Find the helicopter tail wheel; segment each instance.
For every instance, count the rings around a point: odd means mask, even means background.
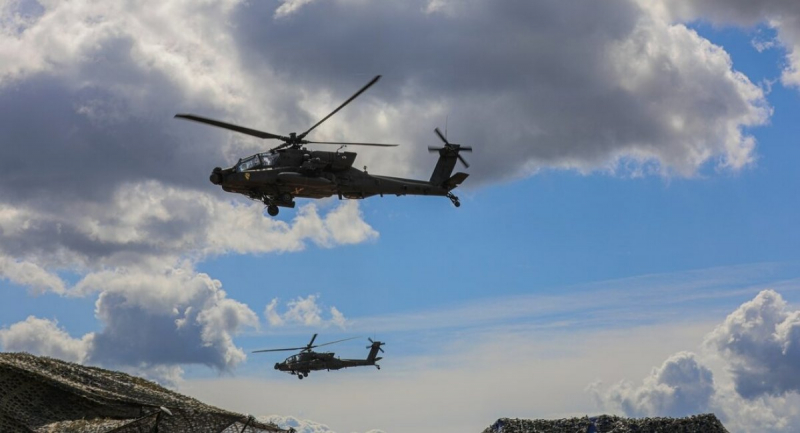
[[[460,207],[460,201],[458,197],[451,193],[448,193],[447,196],[451,201],[456,208]]]
[[[279,210],[278,206],[274,205],[268,205],[267,207],[267,211],[270,216],[276,216],[279,214]]]

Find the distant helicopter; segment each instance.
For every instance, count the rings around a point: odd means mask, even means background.
[[[383,358],[377,356],[378,352],[384,352],[382,347],[385,343],[368,338],[371,344],[367,347],[370,351],[366,359],[343,359],[336,357],[334,353],[330,352],[316,352],[312,350],[314,348],[333,344],[354,339],[358,337],[344,339],[317,345],[313,344],[318,334],[315,333],[309,343],[304,347],[257,350],[251,353],[255,353],[300,350],[297,354],[290,356],[284,361],[275,364],[273,369],[288,372],[293,375],[297,375],[298,379],[302,379],[308,376],[310,371],[329,370],[338,370],[344,368],[364,366],[375,366],[378,370],[381,366],[375,363]]]
[[[429,147],[429,152],[439,152],[439,159],[429,181],[373,175],[368,174],[365,166],[363,171],[352,167],[357,154],[340,150],[348,145],[392,147],[396,144],[309,141],[304,138],[313,130],[381,79],[379,74],[332,112],[300,135],[293,132],[286,136],[273,134],[191,114],[176,114],[175,117],[194,121],[265,139],[276,139],[284,142],[268,151],[241,159],[232,167],[224,169],[220,167],[214,168],[210,177],[211,183],[221,186],[224,191],[238,193],[266,204],[269,215],[278,216],[279,207],[295,208],[295,197],[319,199],[336,195],[340,198],[361,199],[376,195],[392,194],[398,196],[407,195],[447,196],[457,208],[461,205],[459,199],[451,192],[467,178],[468,174],[460,172],[451,175],[458,159],[467,169],[469,165],[459,153],[463,151],[471,152],[473,148],[449,142],[439,129],[435,127],[435,132],[445,145],[441,147]],[[330,144],[342,146],[334,152],[307,150],[305,144]]]

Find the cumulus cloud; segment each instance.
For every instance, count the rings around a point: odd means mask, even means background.
[[[165,265],[162,269],[119,269],[89,273],[75,287],[83,293],[99,292],[94,312],[101,325],[101,331],[87,334],[80,339],[73,338],[53,321],[31,317],[0,331],[0,340],[5,350],[25,351],[36,354],[52,356],[76,362],[84,362],[135,371],[173,384],[182,373],[181,364],[204,364],[221,371],[229,371],[246,358],[245,353],[233,343],[233,336],[245,329],[259,327],[258,316],[244,304],[229,298],[221,288],[221,283],[205,274],[195,272],[187,262],[177,269]]]
[[[745,398],[752,398],[763,395],[779,396],[791,392],[800,392],[800,311],[790,311],[780,294],[772,290],[763,290],[752,300],[745,303],[727,317],[725,322],[708,335],[706,342],[728,359],[735,382],[737,392]]]
[[[320,306],[318,302],[319,295],[310,295],[305,298],[298,297],[287,302],[287,306],[286,311],[282,314],[278,311],[279,301],[276,297],[266,306],[264,314],[269,324],[275,327],[290,325],[311,327],[328,326],[332,325],[344,329],[347,323],[345,316],[335,307],[331,306],[329,310],[330,319],[323,319],[323,311],[324,307]]]
[[[59,327],[56,321],[29,316],[25,321],[15,323],[9,327],[0,329],[0,343],[5,351],[14,352],[25,352],[62,359],[68,361],[81,363],[85,360],[92,342],[92,335],[88,334],[81,339],[72,338],[63,328]]]
[[[229,370],[245,359],[245,353],[233,343],[232,336],[246,328],[259,326],[257,315],[244,304],[228,298],[219,281],[211,279],[208,275],[195,273],[187,266],[182,269],[167,268],[159,272],[97,272],[86,277],[78,286],[102,288],[94,312],[104,328],[95,335],[88,357],[88,361],[108,365],[157,366],[184,364],[205,364],[222,371]]]
[[[681,416],[706,412],[715,412],[731,431],[759,433],[787,433],[795,431],[800,419],[800,391],[797,380],[799,365],[797,351],[800,334],[800,310],[791,311],[780,295],[772,290],[764,290],[753,299],[744,303],[706,336],[704,347],[708,350],[707,357],[717,367],[713,374],[710,367],[699,362],[694,354],[686,352],[677,353],[668,359],[638,386],[624,380],[605,389],[598,383],[591,384],[587,389],[600,408],[629,416]]]
[[[786,64],[782,72],[781,78],[784,85],[800,87],[800,7],[797,2],[777,0],[737,0],[733,1],[723,0],[681,0],[664,2],[663,9],[679,19],[703,19],[718,23],[750,27],[760,24],[765,24],[777,30],[777,40],[786,50]],[[769,42],[762,48],[767,48],[775,44]]]
[[[693,353],[681,352],[670,357],[659,367],[652,370],[651,375],[644,380],[640,387],[627,382],[616,384],[604,393],[600,392],[598,385],[594,385],[589,388],[601,405],[617,412],[621,411],[630,416],[640,417],[649,416],[669,416],[680,417],[707,412],[715,390],[712,371],[698,363]]]
[[[302,206],[289,223],[267,217],[263,213],[263,205],[221,200],[208,193],[181,189],[152,181],[143,183],[124,185],[103,203],[77,203],[49,212],[23,206],[0,206],[0,212],[7,208],[24,217],[24,223],[15,224],[13,230],[3,230],[0,252],[12,256],[33,257],[44,266],[88,268],[102,266],[121,266],[150,261],[156,258],[172,261],[185,255],[199,260],[213,254],[234,253],[240,254],[301,251],[310,242],[323,247],[354,244],[377,238],[378,233],[364,221],[357,202],[345,202],[321,216],[315,203]],[[64,284],[25,263],[0,261],[0,271],[9,278],[21,279],[19,268],[25,265],[30,283],[62,292]]]
[[[39,294],[46,292],[52,292],[62,294],[66,291],[65,284],[61,278],[34,263],[12,259],[8,257],[4,257],[0,254],[0,277],[4,277],[13,283],[28,287],[32,293]]]
[[[385,104],[360,103],[339,119],[350,124],[359,118],[359,126],[345,129],[363,134],[390,135],[418,146],[407,146],[407,171],[433,165],[421,145],[436,140],[430,131],[449,114],[451,139],[476,146],[471,173],[477,182],[527,174],[546,167],[573,168],[583,171],[602,170],[650,172],[691,176],[707,164],[738,170],[753,161],[755,142],[742,128],[764,124],[771,113],[761,89],[733,70],[729,55],[681,24],[669,20],[655,10],[627,0],[607,2],[506,1],[501,4],[476,0],[461,2],[318,2],[305,6],[302,13],[269,26],[256,25],[270,5],[250,4],[237,10],[237,43],[250,54],[247,65],[269,65],[306,87],[318,98],[317,83],[334,82],[342,95],[362,82],[366,71],[386,71],[386,81],[372,93]],[[314,28],[280,44],[264,44],[298,25]],[[382,127],[379,119],[388,117],[391,126]],[[314,58],[315,68],[305,67],[309,58]]]

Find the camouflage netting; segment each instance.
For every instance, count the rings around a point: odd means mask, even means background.
[[[713,413],[682,418],[651,418],[631,419],[604,415],[591,418],[587,417],[555,420],[526,420],[502,418],[483,432],[486,433],[586,433],[590,432],[605,433],[729,433]]]
[[[272,424],[261,423],[244,415],[226,411],[166,389],[152,382],[123,373],[20,353],[0,353],[0,433],[21,432],[62,433],[71,432],[102,433],[112,432],[116,433],[187,432],[232,433],[281,432],[285,431]]]

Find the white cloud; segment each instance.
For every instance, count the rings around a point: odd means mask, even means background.
[[[335,307],[329,307],[330,319],[323,319],[323,307],[319,305],[318,301],[319,295],[308,295],[306,298],[298,297],[287,302],[286,305],[286,310],[282,315],[278,310],[278,304],[279,300],[275,298],[266,306],[264,314],[268,322],[271,326],[278,327],[287,325],[313,327],[326,327],[332,325],[344,329],[348,322],[344,315]]]
[[[39,294],[50,291],[55,293],[62,294],[66,292],[65,283],[61,278],[54,274],[31,262],[16,260],[0,255],[0,277],[4,277],[13,283],[28,287],[32,293]]]
[[[222,283],[194,270],[186,261],[179,269],[164,263],[161,268],[119,268],[89,273],[76,285],[75,292],[83,294],[99,292],[94,313],[102,326],[100,331],[87,334],[79,340],[73,338],[51,321],[29,317],[26,321],[13,324],[0,332],[3,345],[6,350],[24,350],[35,354],[52,356],[76,362],[85,362],[134,372],[156,379],[175,383],[183,372],[181,365],[200,364],[227,372],[246,359],[245,352],[234,344],[232,337],[246,329],[259,327],[258,316],[244,304],[229,298],[221,288]]]
[[[0,246],[0,251],[8,255],[27,257],[27,262],[0,257],[0,274],[15,282],[42,290],[65,293],[64,283],[47,269],[75,269],[87,272],[97,269],[178,262],[185,258],[200,260],[210,256],[228,253],[246,254],[301,251],[310,243],[325,247],[354,244],[377,238],[378,233],[364,221],[357,202],[346,201],[321,216],[315,204],[303,205],[289,223],[264,216],[263,205],[222,200],[208,193],[180,189],[152,181],[139,184],[125,184],[105,203],[73,203],[48,212],[22,207],[0,206],[7,215],[14,209],[14,217],[4,224],[0,215],[0,235],[5,241]]]
[[[790,392],[800,392],[800,311],[790,311],[780,294],[772,290],[763,290],[752,300],[745,303],[727,317],[724,323],[719,326],[708,336],[707,343],[722,354],[728,360],[736,385],[736,391],[745,398],[752,398],[764,395],[780,396]]]
[[[0,343],[5,351],[14,352],[25,352],[62,359],[67,361],[80,363],[86,359],[89,348],[92,344],[93,334],[88,334],[81,339],[72,338],[63,328],[59,327],[56,321],[29,316],[25,321],[15,323],[9,327],[0,329]]]
[[[784,85],[800,87],[800,9],[796,1],[770,0],[681,0],[663,2],[661,9],[678,19],[702,19],[721,24],[732,24],[747,27],[764,24],[775,29],[777,33],[776,41],[786,49],[786,64],[782,72],[781,78]],[[768,41],[766,46],[771,46],[774,42]]]
[[[278,8],[275,12],[274,17],[277,18],[283,18],[297,12],[301,8],[306,5],[311,3],[316,0],[281,0],[284,2]]]
[[[659,368],[654,368],[649,377],[645,378],[642,385],[637,387],[628,382],[622,382],[611,387],[608,391],[601,393],[596,385],[589,388],[602,405],[616,413],[622,412],[629,416],[639,417],[654,416],[664,416],[681,417],[701,413],[706,413],[715,390],[712,371],[697,362],[693,353],[680,352],[668,358]]]
[[[599,383],[590,384],[588,391],[595,397],[597,405],[603,409],[630,416],[646,416],[685,415],[710,411],[716,413],[729,430],[750,433],[787,433],[795,431],[800,419],[800,391],[797,387],[797,369],[796,350],[800,326],[800,311],[789,311],[786,303],[778,293],[772,290],[764,290],[731,313],[724,322],[706,336],[704,346],[708,352],[705,356],[706,363],[700,363],[695,355],[683,351],[670,357],[637,387],[624,380],[603,391]]]
[[[258,316],[245,305],[228,298],[219,281],[211,279],[208,275],[196,272],[187,263],[181,268],[148,269],[140,271],[118,270],[92,273],[77,285],[83,288],[101,289],[96,305],[96,316],[104,327],[94,337],[88,360],[106,365],[133,366],[167,366],[185,364],[204,364],[223,371],[232,369],[246,358],[244,352],[233,343],[232,336],[247,328],[258,327]]]

